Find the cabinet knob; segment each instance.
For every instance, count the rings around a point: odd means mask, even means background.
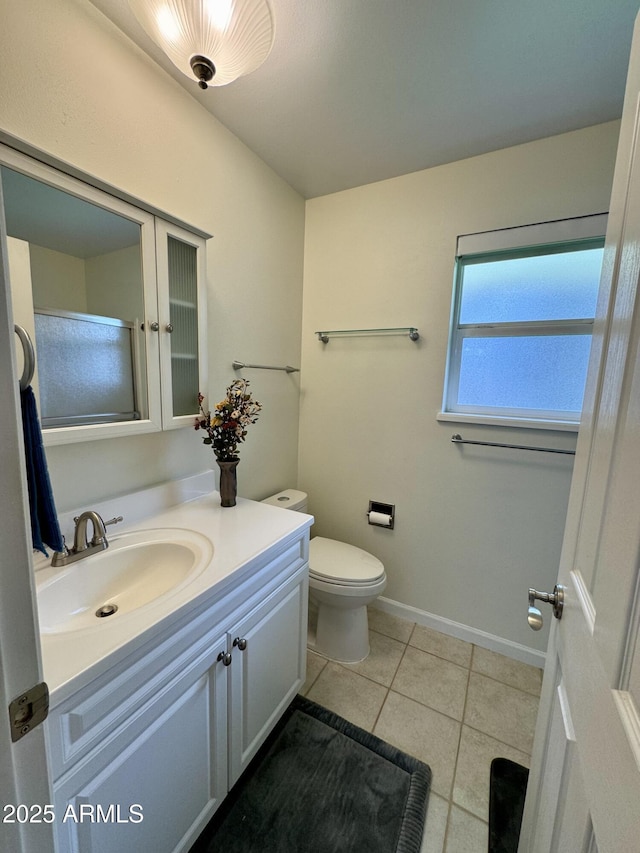
[[[149,329],[150,327],[151,331],[158,332],[159,330],[159,323],[155,321],[154,321],[149,324]]]
[[[169,323],[165,325],[166,332],[171,333],[173,332],[174,328],[173,324]]]
[[[230,666],[232,659],[231,652],[220,652],[217,658],[217,661],[222,661],[224,666]]]
[[[233,646],[238,648],[240,651],[244,651],[247,646],[247,639],[243,638],[236,637],[233,641]]]

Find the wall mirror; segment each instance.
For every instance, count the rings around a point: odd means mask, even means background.
[[[203,238],[21,154],[0,145],[0,170],[6,227],[14,321],[26,330],[34,343],[36,368],[32,384],[37,397],[45,445],[170,428],[189,423],[197,411],[197,393],[204,381],[200,368],[204,361],[204,242]]]

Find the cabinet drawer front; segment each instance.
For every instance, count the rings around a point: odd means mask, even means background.
[[[290,543],[272,557],[268,563],[242,579],[232,594],[238,598],[234,610],[237,614],[240,605],[245,614],[264,603],[266,597],[299,574],[302,569],[308,571],[308,538],[303,538]]]
[[[201,624],[194,624],[187,627],[134,662],[97,680],[53,710],[47,723],[53,780],[55,780],[123,724],[127,724],[146,704],[153,701],[163,687],[200,655],[209,651],[216,654],[226,648],[226,637],[218,628],[204,632]]]

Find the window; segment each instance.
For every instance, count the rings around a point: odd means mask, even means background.
[[[439,417],[445,420],[474,420],[492,423],[520,423],[527,426],[569,427],[578,423],[581,411],[602,262],[606,217],[598,216],[458,238],[452,319],[443,409]]]

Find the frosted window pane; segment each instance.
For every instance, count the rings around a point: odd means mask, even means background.
[[[581,412],[591,340],[591,335],[549,336],[465,338],[463,342],[459,385],[457,402],[459,406],[473,406],[497,408],[547,410],[562,412]]]
[[[135,409],[131,328],[83,319],[35,313],[35,327],[38,364],[41,418],[44,426],[57,426],[60,422],[45,423],[57,418],[71,423],[81,420],[88,423],[107,414],[118,415],[117,419],[132,420],[139,417]]]
[[[463,272],[463,286],[459,322],[463,324],[594,318],[603,254],[603,248],[591,248],[583,250],[479,262],[465,262]]]

